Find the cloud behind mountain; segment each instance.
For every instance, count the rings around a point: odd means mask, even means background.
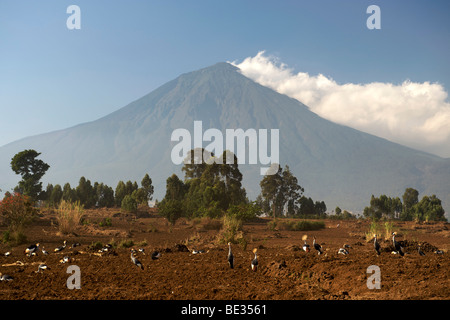
[[[447,100],[448,94],[441,84],[428,82],[419,83],[406,80],[399,84],[375,82],[364,84],[357,84],[351,83],[339,84],[330,77],[322,74],[313,76],[303,72],[295,72],[275,57],[269,56],[263,50],[255,56],[246,58],[241,62],[232,62],[240,69],[243,74],[257,82],[296,99],[309,106],[311,110],[322,117],[383,138],[444,157],[450,157],[450,104]]]

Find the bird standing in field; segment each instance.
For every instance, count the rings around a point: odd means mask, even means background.
[[[251,265],[252,271],[255,271],[256,272],[258,268],[257,252],[257,248],[256,247],[253,251],[254,255],[255,255],[253,261],[252,259]]]
[[[377,255],[380,255],[380,246],[377,240],[377,236],[378,235],[374,234],[374,248],[377,253]]]
[[[129,250],[131,251],[131,260],[133,263],[134,264],[143,270],[144,270],[144,268],[142,264],[134,255],[135,250],[133,249]]]
[[[234,256],[231,249],[231,242],[228,242],[229,250],[227,259],[230,267],[232,270],[234,267]]]
[[[39,243],[36,243],[31,245],[25,249],[25,254],[29,255],[27,256],[36,255],[37,252],[39,248]]]
[[[418,251],[419,255],[424,256],[425,256],[425,253],[421,250],[421,246],[419,243],[418,247]]]
[[[54,252],[59,252],[65,249],[66,247],[66,242],[67,244],[66,240],[64,240],[63,245],[54,249]]]
[[[314,248],[318,251],[318,255],[321,255],[323,252],[323,248],[322,250],[321,244],[320,246],[317,242],[316,244],[316,238],[314,235],[313,240],[313,244]]]
[[[341,248],[338,250],[338,254],[348,255],[349,254],[348,250],[344,249],[346,248]]]
[[[302,238],[302,239],[304,242],[302,249],[306,252],[310,252],[310,247],[308,243],[307,245],[307,235],[304,235]]]
[[[403,249],[399,243],[395,240],[396,232],[394,232],[392,233],[393,237],[392,239],[393,241],[394,250],[402,256],[404,256],[404,254]]]

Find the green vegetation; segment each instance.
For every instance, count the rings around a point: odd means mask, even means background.
[[[298,231],[306,231],[319,230],[325,228],[325,224],[324,221],[319,221],[297,220],[279,219],[275,219],[270,221],[267,225],[269,229],[273,231],[277,230]]]
[[[37,151],[30,149],[18,153],[11,159],[11,167],[14,172],[22,176],[22,180],[18,184],[14,191],[24,195],[29,196],[31,201],[40,200],[40,195],[42,191],[42,183],[40,180],[49,168],[50,166],[43,161],[36,158],[40,155]]]
[[[406,221],[414,220],[415,221],[445,221],[444,210],[441,204],[441,200],[436,197],[436,195],[428,196],[424,196],[419,202],[419,192],[412,188],[407,188],[402,196],[403,204],[399,197],[393,198],[383,195],[379,197],[372,196],[370,202],[370,206],[364,209],[363,215],[367,218],[378,220],[382,218],[387,219],[398,219]]]
[[[33,207],[30,197],[18,193],[10,194],[8,191],[1,202],[0,200],[0,215],[8,227],[7,231],[3,235],[3,242],[13,242],[17,244],[25,243],[26,239],[24,232],[25,227],[29,225],[33,220],[36,214],[36,210]]]
[[[164,198],[158,205],[159,213],[173,223],[182,216],[190,219],[198,217],[205,217],[216,218],[223,217],[225,214],[238,216],[242,219],[251,219],[261,212],[255,203],[250,203],[246,196],[246,192],[241,183],[242,179],[242,175],[238,167],[236,156],[230,152],[226,151],[218,158],[202,149],[193,149],[188,156],[182,169],[185,174],[185,182],[181,181],[175,173],[166,180],[166,193]],[[208,158],[203,158],[208,154]]]

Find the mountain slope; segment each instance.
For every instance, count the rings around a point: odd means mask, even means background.
[[[160,201],[165,191],[165,180],[173,173],[181,175],[181,167],[173,164],[169,155],[175,143],[170,140],[173,130],[180,128],[188,129],[193,134],[194,121],[202,120],[203,132],[209,128],[217,128],[225,134],[225,129],[280,129],[280,164],[289,166],[305,189],[305,194],[316,200],[324,200],[330,211],[338,205],[342,208],[361,211],[368,203],[372,194],[402,195],[406,187],[416,188],[421,195],[434,193],[445,202],[446,212],[450,210],[450,160],[417,151],[329,121],[319,117],[298,101],[262,86],[243,76],[236,67],[226,63],[219,63],[210,67],[184,74],[160,87],[147,95],[100,119],[62,130],[22,139],[0,148],[0,188],[4,191],[16,185],[19,178],[12,173],[9,163],[15,153],[24,149],[33,148],[42,153],[41,158],[52,166],[44,177],[44,187],[47,182],[63,184],[68,181],[75,187],[80,177],[84,176],[92,181],[104,182],[114,188],[119,180],[140,181],[147,172],[152,177],[155,188],[155,195]],[[244,176],[244,184],[250,197],[254,198],[259,192],[260,170],[261,164],[240,166]]]

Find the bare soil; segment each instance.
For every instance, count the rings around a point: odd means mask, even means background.
[[[7,244],[0,244],[0,273],[13,276],[13,281],[0,281],[0,300],[232,300],[450,300],[450,289],[449,224],[444,222],[423,224],[411,222],[395,222],[392,230],[398,233],[397,240],[403,243],[407,253],[404,257],[392,254],[391,239],[378,239],[383,249],[380,257],[375,253],[372,242],[364,239],[370,223],[363,221],[343,221],[327,220],[325,229],[314,231],[300,231],[270,230],[267,224],[270,218],[260,218],[243,226],[245,243],[231,245],[236,260],[234,269],[230,269],[227,262],[228,245],[217,241],[220,230],[208,223],[180,220],[173,226],[154,212],[137,216],[122,213],[117,209],[86,210],[85,224],[81,226],[73,234],[64,235],[59,232],[54,214],[50,211],[44,212],[40,218],[26,230],[27,244],[12,247]],[[143,271],[130,261],[130,248],[118,246],[111,251],[101,253],[89,247],[96,242],[117,244],[132,240],[134,249],[145,248],[145,254],[137,251],[136,255],[145,267]],[[77,265],[81,272],[81,289],[69,289],[66,282],[71,275],[67,271],[69,265]],[[367,280],[372,274],[367,272],[368,266],[377,265],[381,273],[381,289],[368,289]],[[313,249],[307,253],[302,250],[302,237],[305,233],[311,246],[314,235],[325,251],[321,256]],[[29,244],[38,243],[48,251],[49,255],[26,256],[24,250]],[[259,269],[253,273],[250,265],[254,248],[258,248]],[[343,255],[336,253],[345,244],[350,244],[349,255]],[[67,239],[67,248],[59,253],[52,252]],[[106,217],[111,218],[111,226],[100,226],[99,222]],[[156,249],[162,254],[158,260],[152,260],[150,253]],[[39,263],[46,263],[50,269],[36,273]],[[420,242],[426,255],[421,257],[416,250]],[[68,264],[60,261],[65,255],[72,259]],[[75,242],[81,243],[80,247],[70,247]],[[443,250],[443,254],[433,253],[437,249]],[[204,251],[193,255],[193,249]],[[12,253],[8,256],[2,255],[7,251]],[[3,225],[0,232],[7,230]]]

